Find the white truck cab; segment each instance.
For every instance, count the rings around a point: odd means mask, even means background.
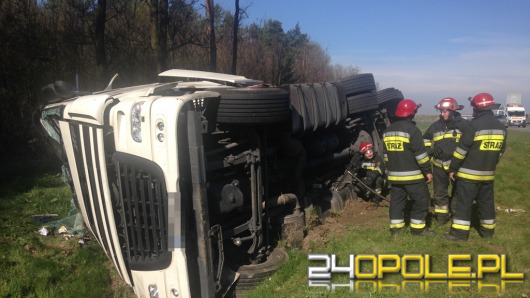
[[[43,88],[49,103],[41,112],[41,121],[47,137],[68,171],[76,205],[87,227],[97,240],[125,282],[131,286],[139,297],[220,297],[233,290],[238,295],[250,289],[277,269],[288,256],[278,245],[280,240],[287,246],[299,246],[304,236],[306,210],[314,207],[321,216],[342,208],[344,202],[354,195],[351,184],[343,183],[346,166],[359,143],[368,140],[373,141],[377,150],[381,150],[380,134],[389,122],[390,111],[403,96],[396,88],[377,94],[372,74],[353,75],[336,82],[289,85],[274,87],[241,76],[185,70],[169,70],[159,75],[165,81],[113,90],[112,83],[104,90],[91,93],[59,89],[65,85],[56,83]]]

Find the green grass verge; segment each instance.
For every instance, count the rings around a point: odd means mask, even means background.
[[[325,243],[313,243],[310,250],[314,253],[337,254],[340,266],[347,266],[349,254],[427,254],[431,256],[432,272],[447,272],[448,254],[467,254],[472,256],[473,260],[458,265],[475,267],[476,256],[480,254],[505,254],[508,259],[508,272],[524,273],[526,280],[516,283],[508,283],[503,287],[498,274],[489,275],[482,282],[472,281],[437,283],[427,284],[423,282],[404,281],[399,274],[392,274],[380,281],[384,286],[368,284],[350,282],[346,275],[339,275],[331,278],[336,288],[309,286],[307,276],[309,266],[322,266],[323,262],[307,261],[308,251],[291,250],[289,263],[282,266],[272,277],[250,293],[247,297],[350,297],[355,296],[370,297],[527,297],[530,293],[530,281],[527,281],[530,270],[530,253],[527,247],[530,242],[530,203],[525,194],[530,191],[529,167],[530,155],[530,133],[510,130],[508,136],[507,149],[497,168],[495,186],[496,207],[507,207],[526,211],[509,213],[497,210],[497,225],[495,237],[489,241],[481,238],[473,228],[467,242],[449,242],[442,237],[449,229],[449,225],[432,228],[438,233],[433,236],[415,237],[407,233],[391,240],[388,229],[388,222],[375,222],[371,225],[347,226],[328,235],[329,241]],[[418,123],[421,129],[428,127],[429,123]],[[389,209],[379,208],[376,212],[387,213]],[[428,285],[428,291],[424,288]]]
[[[0,297],[133,297],[132,291],[120,281],[97,242],[91,240],[81,248],[78,242],[81,238],[73,237],[68,240],[57,234],[46,236],[39,235],[38,230],[49,223],[41,223],[34,220],[31,215],[46,214],[57,214],[58,219],[68,218],[75,209],[72,205],[72,195],[70,189],[62,180],[56,160],[47,161],[3,162],[4,168],[0,181],[0,269]]]
[[[135,297],[129,287],[122,282],[97,243],[93,240],[81,248],[74,237],[68,241],[57,235],[42,237],[37,230],[43,225],[30,218],[33,214],[56,213],[61,218],[67,217],[72,211],[70,190],[62,181],[59,168],[55,166],[56,160],[23,163],[3,162],[4,170],[0,175],[0,269],[0,297]],[[433,260],[432,268],[434,272],[446,272],[448,254],[507,254],[510,272],[523,272],[527,277],[530,273],[530,254],[527,248],[530,237],[530,202],[524,194],[530,190],[528,171],[530,156],[530,134],[510,129],[507,150],[498,166],[495,189],[497,206],[524,209],[524,213],[514,213],[498,212],[496,234],[492,240],[484,240],[472,229],[470,241],[463,243],[446,242],[441,236],[448,230],[448,226],[434,228],[438,235],[420,238],[405,234],[394,240],[390,240],[387,220],[374,222],[370,225],[348,225],[327,235],[328,241],[311,243],[310,249],[312,253],[334,253],[338,255],[340,265],[345,266],[349,254],[429,254]],[[371,285],[361,284],[358,288],[338,287],[334,290],[309,286],[307,278],[308,267],[321,265],[307,260],[307,251],[293,249],[289,251],[290,259],[270,278],[247,296],[252,297],[352,297],[498,297],[497,289],[485,288],[479,290],[476,282],[467,286],[453,286],[450,290],[448,284],[430,284],[428,293],[419,289],[421,283],[407,285],[407,290],[385,287],[373,292]],[[523,297],[530,294],[529,281],[519,284],[507,284],[502,297]],[[350,281],[343,275],[333,279],[334,283],[348,285]],[[383,282],[401,284],[400,276],[391,276]],[[494,284],[500,283],[494,276],[485,280]],[[430,123],[417,123],[424,130]],[[388,209],[380,208],[376,212],[386,213]]]

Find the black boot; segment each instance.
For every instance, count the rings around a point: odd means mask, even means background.
[[[488,229],[481,226],[479,230],[479,234],[482,238],[487,239],[491,239],[493,237],[494,233],[494,229]]]
[[[422,229],[411,229],[411,235],[418,236],[422,236],[431,235],[435,234],[435,232],[426,228]]]
[[[392,228],[390,229],[391,237],[394,238],[395,238],[402,233],[403,229],[404,228]]]
[[[452,241],[467,241],[469,236],[469,233],[461,232],[451,229],[450,232],[446,233],[445,236],[446,239]]]
[[[441,213],[436,213],[436,223],[438,226],[442,226],[446,224],[450,221],[450,216],[449,214]]]

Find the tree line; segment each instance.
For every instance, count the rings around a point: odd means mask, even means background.
[[[37,154],[41,149],[34,126],[39,116],[34,114],[43,103],[39,98],[40,88],[57,80],[64,80],[84,91],[103,90],[115,73],[120,75],[114,87],[157,81],[157,73],[174,68],[213,71],[241,75],[275,85],[295,83],[330,81],[359,71],[356,67],[333,64],[326,51],[297,25],[286,31],[280,21],[269,19],[244,25],[249,7],[241,6],[239,0],[234,0],[234,7],[225,9],[211,0],[22,0],[18,1],[0,1],[0,64],[2,68],[0,84],[0,156]]]

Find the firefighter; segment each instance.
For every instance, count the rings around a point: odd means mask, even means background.
[[[473,118],[468,129],[464,131],[451,160],[449,171],[449,177],[453,182],[457,178],[456,191],[456,209],[450,231],[445,237],[450,240],[467,240],[470,232],[473,203],[476,201],[480,219],[479,235],[484,238],[491,238],[494,233],[495,225],[494,186],[494,177],[497,163],[505,150],[507,133],[506,129],[502,123],[495,118],[492,110],[498,109],[500,104],[495,103],[494,98],[489,93],[480,93],[470,99],[473,110]]]
[[[424,134],[423,137],[425,145],[428,149],[429,155],[432,155],[433,176],[434,204],[435,219],[438,225],[443,225],[450,221],[450,205],[453,193],[449,196],[448,188],[451,184],[448,175],[450,160],[458,143],[462,133],[469,125],[469,121],[462,118],[460,113],[456,111],[463,109],[463,105],[459,105],[455,99],[450,97],[447,97],[440,100],[434,107],[440,111],[440,115],[438,120],[431,124]]]
[[[356,192],[367,199],[369,199],[373,202],[377,203],[381,203],[381,196],[387,185],[385,172],[386,170],[383,158],[375,152],[373,144],[369,142],[364,142],[360,144],[359,150],[362,155],[361,165],[357,173],[364,185],[376,191],[375,194],[360,183],[356,189]]]
[[[426,235],[434,233],[426,227],[426,217],[430,203],[430,196],[427,184],[431,182],[433,177],[428,155],[423,141],[421,132],[413,120],[419,106],[412,99],[404,99],[398,103],[395,114],[395,121],[383,132],[383,140],[385,144],[385,160],[388,171],[388,180],[391,185],[391,198],[389,211],[391,235],[399,234],[405,226],[404,212],[407,204],[407,197],[411,199],[410,230],[412,235]]]

